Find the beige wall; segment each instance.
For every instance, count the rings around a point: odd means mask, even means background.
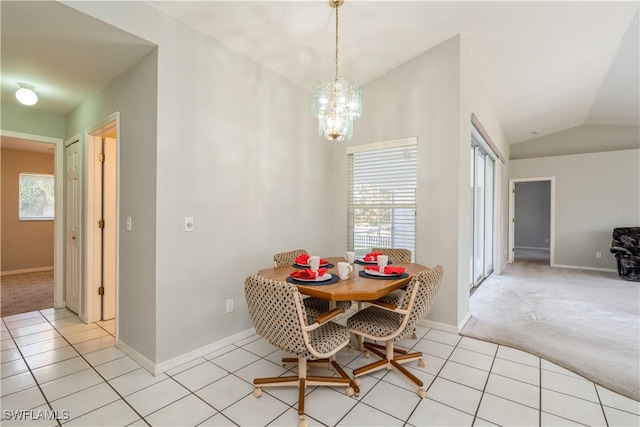
[[[159,45],[156,53],[124,76],[69,117],[68,127],[70,134],[90,125],[97,116],[118,109],[121,114],[119,209],[119,340],[156,365],[199,351],[206,346],[253,327],[244,302],[244,281],[248,275],[273,264],[273,253],[302,246],[313,252],[327,254],[327,204],[328,142],[317,136],[317,126],[309,111],[310,93],[142,2],[72,2],[68,5]],[[156,94],[137,95],[140,85],[157,84]],[[194,217],[194,232],[184,233],[184,216]],[[226,314],[225,299],[235,299],[235,311]],[[133,231],[123,228],[127,217],[132,216]],[[185,90],[185,83],[197,88],[196,92]],[[307,188],[319,188],[320,192],[300,191]]]
[[[354,138],[344,144],[328,144],[331,151],[329,183],[332,203],[328,211],[329,219],[330,253],[344,253],[346,242],[346,210],[347,174],[345,145],[359,145],[416,136],[418,140],[418,165],[416,261],[427,266],[443,265],[445,272],[436,302],[427,318],[456,331],[469,313],[469,278],[470,200],[469,179],[470,173],[471,113],[476,114],[491,137],[506,156],[509,149],[504,133],[495,115],[460,37],[456,36],[405,64],[363,86],[363,116],[355,123]],[[498,268],[506,237],[506,193],[503,189],[507,184],[505,166],[500,162],[497,166],[497,246],[495,263]]]
[[[516,160],[510,161],[510,178],[517,179],[547,177],[555,177],[555,259],[554,266],[612,270],[616,268],[615,258],[609,251],[611,244],[613,227],[640,226],[640,149]],[[596,252],[601,252],[602,258],[596,258]]]
[[[1,254],[1,269],[3,273],[7,272],[54,267],[54,221],[18,221],[18,181],[20,172],[29,172],[49,174],[54,174],[54,158],[53,154],[40,153],[10,149],[1,149],[1,156]]]

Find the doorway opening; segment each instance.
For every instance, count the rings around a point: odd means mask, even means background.
[[[64,231],[62,218],[64,210],[63,195],[63,139],[44,136],[4,130],[0,130],[0,136],[2,140],[2,147],[12,148],[26,153],[37,152],[53,154],[53,188],[54,192],[53,227],[53,237],[48,241],[53,243],[53,270],[51,279],[51,266],[50,261],[42,268],[29,268],[17,264],[3,263],[3,268],[7,270],[6,273],[23,273],[27,274],[31,272],[48,275],[47,281],[53,280],[53,307],[59,308],[64,306],[64,298],[62,293],[56,291],[63,288],[63,275],[64,271],[63,264],[64,254],[63,249]],[[15,195],[12,199],[12,203],[18,203],[18,184],[16,180]],[[7,222],[3,224],[6,230],[17,228]],[[5,232],[2,239],[9,238],[11,234]],[[6,250],[2,253],[9,255],[12,251]],[[5,243],[12,246],[15,242],[10,241]],[[43,240],[37,239],[41,243]],[[41,282],[36,284],[40,286]]]
[[[553,177],[547,178],[514,179],[510,180],[510,215],[509,262],[527,262],[551,266],[554,265],[554,221],[555,213],[554,194],[555,182]]]

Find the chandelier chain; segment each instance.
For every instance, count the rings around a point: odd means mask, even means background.
[[[338,48],[339,44],[338,42],[339,38],[338,33],[339,32],[338,28],[338,15],[339,7],[337,4],[335,8],[336,16],[336,38],[335,45],[336,43],[335,56],[336,69],[335,72],[335,81],[339,80],[338,79]]]
[[[361,91],[356,82],[344,80],[339,80],[339,13],[338,8],[343,4],[345,0],[329,0],[329,5],[336,9],[335,14],[335,75],[333,81],[329,78],[317,81],[313,86],[312,95],[312,115],[318,119],[318,130],[320,135],[324,135],[327,140],[340,141],[351,139],[353,132],[353,121],[361,117],[362,109]]]

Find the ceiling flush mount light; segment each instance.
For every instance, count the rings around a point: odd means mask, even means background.
[[[16,92],[16,97],[18,101],[25,105],[32,105],[36,104],[38,100],[38,96],[34,91],[34,86],[24,83],[17,83],[20,87]]]
[[[312,112],[313,116],[318,118],[319,134],[325,136],[327,140],[343,141],[345,139],[351,139],[353,132],[353,120],[360,118],[362,113],[361,90],[356,82],[338,78],[338,10],[345,0],[329,0],[329,5],[335,9],[336,22],[335,61],[335,78],[316,81],[313,87]]]

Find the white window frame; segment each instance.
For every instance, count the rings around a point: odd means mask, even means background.
[[[53,221],[55,218],[55,178],[53,174],[40,173],[32,172],[19,172],[18,185],[18,221]],[[20,199],[20,195],[22,187],[23,177],[39,177],[46,178],[51,180],[51,186],[54,192],[50,199],[50,203],[52,204],[51,211],[51,215],[35,216],[30,216],[22,215],[22,200]]]
[[[488,143],[475,124],[472,124],[471,147],[472,156],[471,191],[472,223],[470,257],[470,285],[471,289],[475,288],[495,270],[495,231],[496,227],[495,216],[497,161],[499,157]],[[475,174],[478,167],[477,156],[478,151],[483,155],[482,200],[476,200],[475,190],[477,183]],[[478,223],[476,203],[481,203],[482,217],[481,224]],[[478,240],[482,245],[482,255],[476,252],[478,248]],[[485,193],[490,183],[490,197]],[[487,166],[490,161],[493,167],[491,172]],[[482,259],[482,267],[478,265],[480,255]]]
[[[347,147],[346,149],[348,169],[347,210],[347,250],[356,251],[358,255],[363,255],[365,251],[373,247],[392,247],[410,249],[415,260],[416,223],[417,201],[417,137],[401,139]],[[406,171],[414,175],[410,178],[414,181],[412,194],[405,189],[401,194],[403,199],[399,202],[395,201],[391,203],[356,203],[354,191],[354,159],[361,153],[373,154],[372,152],[379,150],[387,150],[395,148],[401,149],[409,146],[413,155],[413,162],[406,167]],[[402,226],[410,227],[395,234],[393,226],[389,240],[372,239],[371,242],[365,240],[356,245],[356,237],[355,210],[364,208],[399,209],[413,211],[412,223],[402,222]],[[405,234],[406,238],[395,240],[394,236]],[[381,169],[389,166],[391,165],[381,165]],[[384,189],[389,189],[387,181]],[[394,162],[398,166],[402,166],[399,162]],[[404,218],[408,218],[405,213]]]

